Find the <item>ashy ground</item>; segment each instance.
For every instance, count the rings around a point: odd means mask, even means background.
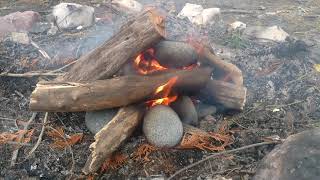
[[[198,29],[199,35],[206,37],[212,45],[216,52],[222,56],[227,57],[243,71],[245,84],[248,90],[247,101],[244,111],[237,115],[229,116],[222,113],[215,114],[213,120],[202,120],[199,127],[208,131],[215,131],[218,125],[224,122],[228,122],[228,127],[234,134],[235,142],[227,149],[232,149],[259,142],[265,137],[277,135],[283,138],[304,130],[320,126],[320,74],[313,66],[320,63],[320,56],[318,52],[320,45],[320,0],[241,0],[221,0],[215,1],[193,0],[188,2],[199,4],[206,8],[211,7],[219,7],[222,11],[221,17],[214,24]],[[32,156],[26,159],[27,154],[36,142],[41,130],[44,114],[40,113],[29,127],[36,129],[29,144],[24,146],[20,149],[16,165],[10,169],[10,163],[14,146],[10,144],[0,145],[0,177],[7,179],[24,179],[28,177],[51,179],[63,179],[68,177],[85,178],[81,173],[81,169],[84,165],[89,152],[89,146],[93,141],[93,136],[84,125],[84,113],[51,113],[45,131],[62,126],[66,134],[84,133],[84,137],[81,142],[63,150],[52,149],[52,139],[45,134],[39,146]],[[96,26],[82,31],[66,32],[51,36],[47,35],[46,23],[29,33],[32,40],[42,47],[53,57],[52,61],[45,60],[33,46],[14,43],[7,39],[0,43],[0,72],[9,71],[13,73],[21,73],[33,70],[54,69],[58,68],[87,52],[112,35],[126,19],[123,15],[113,11],[110,7],[110,2],[97,0],[85,1],[78,0],[73,2],[90,5],[96,8],[98,15],[112,18],[109,26]],[[107,179],[133,179],[149,177],[169,176],[178,170],[188,165],[204,158],[213,153],[196,150],[168,150],[152,152],[149,157],[150,161],[142,162],[131,158],[119,167],[100,173],[97,177]],[[178,175],[178,179],[209,179],[219,175],[236,180],[249,179],[253,176],[260,161],[275,146],[269,145],[240,151],[232,154],[211,159]],[[32,113],[28,111],[28,99],[39,78],[24,78],[0,77],[0,132],[17,130],[31,117]],[[284,52],[279,55],[285,45],[277,43],[260,43],[256,40],[247,38],[239,34],[226,34],[227,25],[238,19],[250,26],[270,26],[277,25],[283,28],[293,38],[303,40],[309,45],[308,52],[299,52],[295,49],[286,48]],[[0,4],[0,16],[16,11],[33,10],[41,13],[41,22],[47,22],[46,18],[52,7],[61,1],[55,0],[44,0],[40,1],[32,0],[2,0]],[[183,0],[171,1],[160,1],[142,0],[143,4],[159,6],[174,13],[178,13],[187,1]],[[137,148],[145,140],[138,135],[129,140],[120,150],[122,154],[132,157]],[[182,25],[182,30],[172,30],[173,34],[180,34],[192,32],[193,28]],[[230,12],[234,8],[244,10],[244,12]]]

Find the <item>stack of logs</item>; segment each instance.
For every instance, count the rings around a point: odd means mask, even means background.
[[[79,59],[70,69],[65,75],[49,82],[39,82],[30,99],[30,109],[33,111],[56,112],[74,112],[100,110],[108,108],[121,107],[116,116],[101,130],[95,136],[95,142],[90,146],[91,153],[83,170],[86,174],[96,172],[100,167],[106,158],[112,154],[132,133],[141,122],[145,108],[143,105],[145,101],[152,99],[156,99],[153,94],[156,88],[164,84],[174,77],[178,77],[177,82],[173,85],[173,90],[181,93],[198,92],[210,100],[220,104],[229,109],[238,110],[242,110],[245,102],[246,93],[246,89],[243,85],[242,72],[234,65],[223,61],[218,57],[208,48],[199,44],[194,44],[195,48],[202,50],[197,59],[200,63],[208,66],[202,66],[187,70],[182,70],[172,69],[155,74],[149,75],[137,75],[115,76],[124,66],[129,60],[133,60],[138,54],[157,44],[165,38],[164,17],[160,16],[155,10],[148,10],[125,24],[120,31],[102,45]],[[211,78],[212,69],[218,73],[213,81]]]

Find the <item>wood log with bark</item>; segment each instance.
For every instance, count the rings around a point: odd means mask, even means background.
[[[209,44],[193,40],[192,39],[189,43],[195,50],[198,54],[199,56],[198,61],[199,61],[204,64],[208,64],[210,66],[214,67],[214,72],[215,72],[213,77],[216,79],[227,81],[235,84],[239,86],[243,86],[243,77],[242,72],[238,67],[231,63],[225,61],[215,54]]]
[[[209,80],[205,88],[203,88],[200,92],[200,97],[205,100],[209,102],[208,103],[212,104],[217,104],[217,103],[222,105],[227,109],[239,111],[243,110],[246,100],[246,88],[235,84],[223,81],[217,80]]]
[[[238,86],[243,86],[243,77],[242,72],[238,67],[231,63],[224,61],[218,56],[213,53],[209,48],[203,48],[203,51],[201,52],[202,56],[203,57],[198,59],[201,61],[207,63],[213,67],[214,67],[215,73],[217,77],[215,77],[215,78],[230,82]]]
[[[177,81],[172,88],[178,92],[192,91],[196,92],[203,88],[210,77],[211,72],[211,68],[196,68],[191,70],[176,70],[169,72],[164,72],[160,74],[147,76],[125,76],[103,80],[97,80],[93,82],[83,83],[61,82],[39,82],[30,97],[30,109],[34,111],[61,112],[67,112],[88,111],[99,110],[109,108],[125,106],[133,103],[146,101],[146,100],[162,98],[153,96],[156,88],[167,83],[172,77],[177,77]]]
[[[155,10],[148,10],[135,18],[134,20],[130,21],[123,26],[120,31],[99,47],[87,54],[81,57],[75,65],[60,79],[66,81],[87,81],[108,78],[112,76],[129,60],[148,48],[157,43],[165,36],[164,21],[164,17],[160,16]]]
[[[121,144],[124,141],[129,137],[130,137],[133,132],[136,128],[142,121],[144,112],[144,108],[137,105],[133,105],[121,108],[115,117],[95,135],[95,142],[90,145],[91,153],[87,160],[87,161],[82,171],[86,174],[97,172],[103,163]]]

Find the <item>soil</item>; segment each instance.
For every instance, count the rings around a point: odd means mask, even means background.
[[[281,0],[277,1],[267,0],[245,0],[240,2],[236,0],[213,1],[191,0],[196,4],[200,4],[204,7],[219,7],[223,10],[238,9],[245,10],[246,14],[224,11],[215,23],[195,30],[191,25],[182,21],[179,25],[180,29],[171,28],[169,34],[171,39],[177,40],[186,38],[186,33],[192,33],[205,38],[212,46],[216,53],[234,63],[243,71],[245,84],[248,90],[246,106],[243,112],[235,115],[226,115],[222,109],[209,120],[205,119],[200,122],[200,128],[209,131],[216,131],[220,124],[227,121],[229,129],[232,130],[235,142],[226,149],[232,149],[255,143],[261,142],[263,137],[278,135],[281,139],[298,132],[320,126],[320,73],[316,71],[313,65],[320,62],[319,58],[311,58],[315,47],[320,47],[320,29],[320,2],[315,0]],[[8,0],[0,2],[0,16],[16,11],[33,10],[41,14],[43,23],[38,25],[29,35],[33,41],[46,50],[48,54],[52,57],[52,61],[47,60],[31,45],[24,45],[12,42],[8,39],[4,39],[0,44],[0,72],[22,73],[37,70],[49,70],[56,69],[86,53],[111,36],[128,17],[110,8],[110,2],[97,0],[85,1],[78,0],[73,2],[90,5],[96,8],[98,17],[105,17],[106,21],[84,30],[59,33],[55,35],[47,35],[49,25],[46,18],[52,7],[61,1],[55,0],[21,0],[15,1]],[[45,129],[63,127],[65,134],[84,133],[84,138],[70,149],[58,150],[51,147],[52,139],[45,134],[40,145],[30,158],[24,159],[36,142],[41,130],[44,113],[38,113],[37,117],[30,125],[35,131],[29,144],[20,149],[16,166],[10,167],[12,152],[16,146],[9,144],[0,145],[0,178],[11,179],[25,179],[29,177],[49,179],[87,178],[80,172],[90,152],[89,147],[93,140],[93,136],[85,126],[84,113],[51,113]],[[150,161],[135,161],[132,157],[138,146],[146,141],[139,132],[120,148],[120,152],[129,156],[129,160],[118,168],[99,173],[96,177],[103,179],[141,179],[161,177],[168,177],[178,170],[213,153],[197,150],[159,150],[152,152],[149,157]],[[269,145],[246,150],[209,160],[178,175],[176,179],[210,179],[218,175],[236,180],[241,179],[249,179],[254,175],[257,165],[264,156],[273,149],[274,145]],[[14,132],[22,128],[23,122],[28,121],[32,114],[28,109],[29,97],[37,82],[46,77],[36,78],[24,78],[0,77],[0,132]],[[290,34],[292,40],[287,43],[260,43],[254,39],[248,39],[240,34],[232,35],[227,32],[227,25],[238,19],[250,26],[262,25],[267,26],[279,25]],[[167,1],[161,1],[142,0],[143,4],[160,6],[174,15],[181,10],[187,0]],[[293,44],[299,39],[307,43],[306,51],[298,51]],[[275,12],[275,15],[266,15],[267,12]]]

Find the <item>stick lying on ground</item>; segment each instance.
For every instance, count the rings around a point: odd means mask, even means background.
[[[90,147],[92,151],[82,171],[86,174],[94,173],[94,172],[98,171],[101,166],[108,156],[110,156],[113,152],[117,150],[121,143],[131,136],[132,133],[140,123],[141,123],[144,111],[144,108],[137,105],[130,105],[132,106],[125,107],[120,109],[116,116],[95,135],[95,141]]]
[[[87,81],[95,79],[101,79],[108,78],[115,74],[128,60],[133,58],[141,52],[145,50],[155,44],[159,42],[163,38],[165,34],[164,25],[164,18],[155,12],[155,10],[149,10],[138,16],[132,21],[130,21],[121,28],[120,31],[99,47],[95,49],[86,55],[81,57],[72,67],[67,74],[62,77],[61,80],[68,81]]]
[[[32,93],[30,99],[30,108],[32,111],[67,112],[86,111],[99,110],[107,108],[119,107],[146,100],[156,99],[153,95],[157,87],[166,84],[172,77],[177,77],[177,82],[172,87],[178,91],[180,90],[185,91],[187,90],[196,92],[203,88],[210,77],[211,72],[211,68],[197,68],[190,70],[180,70],[149,76],[124,76],[111,79],[99,80],[89,83],[50,82],[39,82],[36,88]]]

